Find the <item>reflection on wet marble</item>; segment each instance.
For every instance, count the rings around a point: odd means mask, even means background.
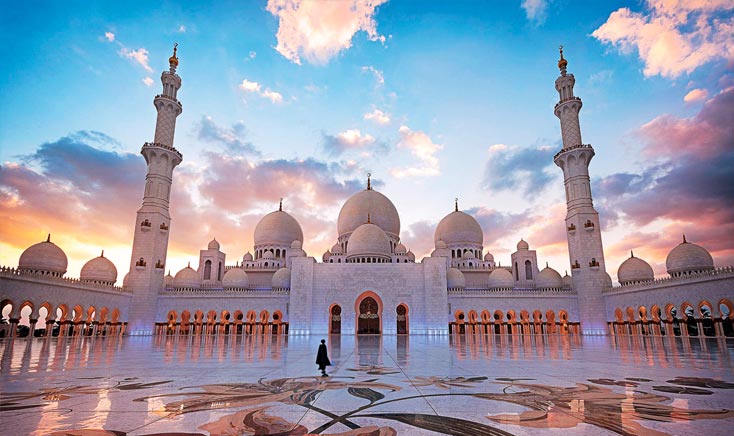
[[[722,339],[645,337],[623,338],[562,336],[331,336],[327,343],[332,363],[329,377],[320,377],[314,361],[320,336],[254,336],[58,338],[19,339],[0,342],[0,434],[15,435],[225,435],[310,434],[365,435],[508,435],[571,434],[620,435],[729,434],[734,421],[734,341]]]

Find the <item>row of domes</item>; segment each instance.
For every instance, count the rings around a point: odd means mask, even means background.
[[[189,265],[176,273],[175,277],[169,274],[164,277],[164,286],[176,288],[199,288],[201,284],[200,274]],[[228,270],[224,275],[222,282],[223,288],[238,288],[245,289],[249,287],[249,279],[247,273],[241,268],[234,267]],[[286,268],[280,268],[274,274],[271,280],[272,289],[290,289],[290,269]]]
[[[52,242],[49,233],[47,240],[33,245],[24,250],[19,259],[18,266],[18,270],[33,273],[49,274],[60,277],[66,273],[68,265],[68,258],[62,249]],[[86,262],[83,266],[80,273],[80,280],[87,282],[97,282],[111,285],[115,283],[117,279],[117,271],[115,265],[108,259],[104,257],[104,250],[101,255]]]
[[[571,277],[567,275],[562,278],[559,273],[546,265],[544,269],[539,272],[534,282],[536,288],[558,288],[571,286]],[[510,271],[504,268],[496,268],[489,274],[488,285],[489,289],[496,288],[514,288],[515,282]],[[464,288],[466,284],[464,275],[459,269],[451,267],[447,272],[447,288]]]
[[[671,250],[666,259],[666,270],[673,277],[685,274],[695,273],[713,270],[714,266],[713,258],[707,250],[699,245],[688,242],[683,234],[683,242]],[[644,260],[634,256],[632,251],[631,256],[620,265],[617,275],[619,283],[623,285],[631,283],[644,282],[654,280],[654,273],[652,267]]]

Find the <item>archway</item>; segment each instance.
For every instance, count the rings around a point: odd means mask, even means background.
[[[701,315],[701,324],[704,336],[716,336],[715,326],[713,319],[713,309],[711,304],[707,301],[703,301],[699,303],[699,311]]]
[[[685,322],[686,322],[687,332],[689,336],[699,336],[699,331],[696,318],[695,317],[695,312],[693,307],[690,303],[686,302],[682,304],[682,309],[686,317]]]
[[[362,298],[357,300],[357,334],[380,334],[382,330],[381,327],[381,321],[382,305],[378,296],[372,292],[367,292],[362,295]]]
[[[342,308],[337,304],[333,304],[330,309],[330,315],[329,334],[341,334],[341,316]]]
[[[666,305],[666,312],[668,320],[673,326],[673,332],[674,336],[680,336],[681,334],[680,323],[677,317],[678,313],[677,308],[671,304]]]
[[[734,308],[731,301],[727,299],[723,299],[718,302],[719,311],[722,321],[722,325],[723,333],[726,337],[730,337],[734,336],[734,323],[732,319]]]
[[[401,304],[396,307],[397,321],[397,334],[408,334],[409,330],[408,329],[408,309],[406,305]]]

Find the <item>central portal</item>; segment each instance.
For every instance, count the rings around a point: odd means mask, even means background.
[[[380,334],[380,322],[379,307],[375,299],[368,296],[361,301],[359,305],[358,325],[357,332],[359,334]]]

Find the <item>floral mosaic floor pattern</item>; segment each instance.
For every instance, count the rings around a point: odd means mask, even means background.
[[[313,361],[320,337],[187,337],[32,339],[0,342],[0,435],[310,435],[323,434],[356,436],[435,435],[480,436],[560,434],[628,435],[729,434],[734,422],[734,341],[691,338],[594,338],[559,336],[538,337],[476,336],[331,336],[327,343],[333,365],[328,377],[320,377]]]

